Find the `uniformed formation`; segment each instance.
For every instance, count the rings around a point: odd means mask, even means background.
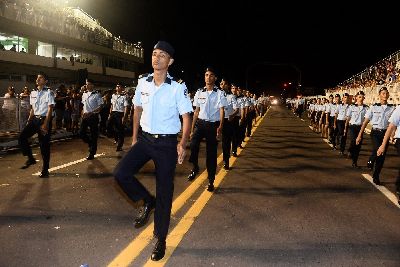
[[[360,151],[362,147],[364,133],[369,123],[372,127],[371,132],[372,147],[370,156],[366,166],[372,171],[373,182],[377,185],[381,185],[380,174],[383,167],[390,138],[393,139],[396,149],[400,156],[400,106],[395,107],[394,105],[388,104],[389,92],[386,87],[381,87],[379,91],[379,96],[380,102],[369,106],[364,104],[365,95],[363,91],[359,91],[353,98],[353,103],[350,103],[349,95],[346,92],[341,99],[339,94],[329,96],[329,100],[324,98],[313,99],[306,104],[310,121],[310,127],[315,133],[320,133],[322,137],[327,139],[328,143],[332,144],[334,150],[339,149],[339,155],[345,155],[346,142],[348,144],[348,155],[352,160],[352,166],[358,169],[358,159]],[[400,167],[399,172],[396,182],[396,191],[400,201]]]
[[[217,77],[214,69],[208,67],[205,71],[205,86],[197,90],[192,102],[185,84],[182,80],[177,81],[169,75],[168,68],[174,61],[174,49],[168,42],[160,41],[155,45],[152,55],[153,73],[140,76],[133,101],[133,121],[132,146],[115,168],[114,176],[119,186],[132,201],[143,201],[143,207],[135,221],[135,228],[143,227],[148,221],[151,211],[155,209],[154,220],[154,235],[157,241],[150,258],[156,262],[165,256],[166,240],[169,226],[174,186],[173,180],[177,163],[182,164],[186,153],[187,142],[191,139],[189,160],[194,166],[188,177],[189,182],[194,180],[200,169],[198,161],[200,143],[204,137],[206,141],[206,165],[209,183],[207,190],[211,192],[214,190],[214,183],[217,166],[217,151],[218,141],[222,139],[224,170],[230,170],[229,159],[231,155],[237,158],[237,147],[241,148],[246,136],[250,136],[253,124],[259,116],[264,116],[269,106],[268,98],[263,96],[257,99],[255,95],[238,87],[234,84],[230,85],[226,79],[221,79],[220,88],[216,85]],[[43,163],[40,178],[49,177],[51,123],[55,99],[53,91],[46,86],[48,78],[43,72],[37,75],[37,89],[30,94],[31,109],[28,121],[19,138],[19,143],[27,160],[22,168],[25,169],[36,163],[28,139],[36,133],[38,134]],[[93,160],[97,151],[97,141],[99,134],[99,114],[105,105],[103,98],[94,88],[94,81],[88,78],[85,85],[81,88],[83,109],[79,133],[80,138],[87,144],[89,153],[86,159]],[[113,133],[117,151],[121,151],[124,143],[124,125],[127,119],[129,110],[128,97],[124,95],[121,85],[117,84],[115,91],[111,98],[110,113],[106,125],[107,133]],[[156,186],[156,195],[152,195],[135,176],[149,160],[153,160],[155,166]],[[178,133],[182,134],[178,142]]]

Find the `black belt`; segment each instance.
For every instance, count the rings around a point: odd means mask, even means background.
[[[47,116],[35,115],[34,114],[35,118],[40,119],[45,119],[46,117]]]
[[[157,139],[160,138],[177,138],[178,134],[153,134],[142,131],[142,135],[153,138]]]
[[[203,119],[198,119],[199,122],[211,124],[217,124],[221,123],[218,121],[212,122],[214,121],[207,121]]]
[[[372,128],[372,132],[373,131],[383,132],[387,130],[386,129]]]

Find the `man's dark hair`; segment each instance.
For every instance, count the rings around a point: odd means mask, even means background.
[[[87,78],[86,81],[92,84],[94,84],[94,80],[92,79]]]
[[[37,74],[43,76],[46,81],[48,81],[48,79],[49,79],[47,74],[43,72],[40,72]]]

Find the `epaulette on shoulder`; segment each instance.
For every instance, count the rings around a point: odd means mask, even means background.
[[[393,104],[387,104],[387,106],[391,107],[392,106],[396,106]]]
[[[139,79],[144,78],[149,76],[149,73],[146,73],[144,74],[139,75],[138,79],[139,77]]]
[[[185,82],[181,79],[180,79],[176,81],[177,83],[182,84]]]
[[[102,93],[98,90],[94,90],[93,93],[98,94]]]

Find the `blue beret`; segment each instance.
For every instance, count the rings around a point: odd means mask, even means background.
[[[175,49],[174,51],[174,49],[168,42],[164,41],[160,41],[154,46],[153,50],[158,49],[159,49],[167,53],[172,57],[174,56]]]
[[[361,95],[365,96],[365,93],[362,91],[360,91],[356,93],[356,97],[357,95]]]

